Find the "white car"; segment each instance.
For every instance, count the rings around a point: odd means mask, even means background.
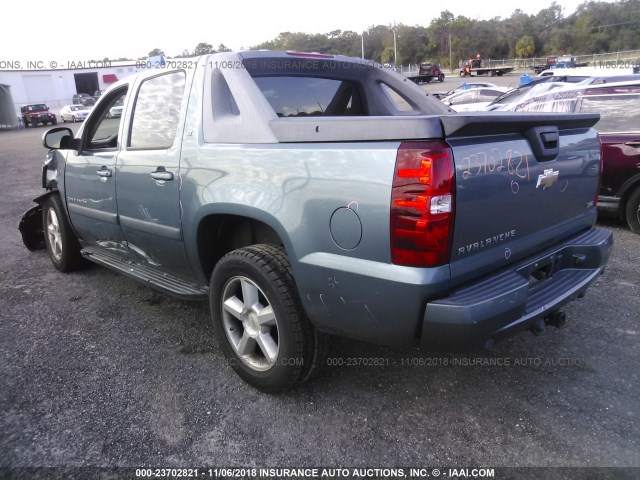
[[[89,115],[90,111],[86,106],[82,105],[67,105],[63,107],[60,111],[60,116],[63,122],[71,121],[72,122],[83,121]]]
[[[459,87],[453,89],[446,92],[435,92],[431,93],[434,97],[441,100],[448,96],[452,95],[455,93],[466,90],[477,88],[493,88],[498,86],[494,84],[487,82],[462,82]]]
[[[473,88],[466,90],[459,91],[440,100],[452,109],[458,112],[467,111],[474,111],[483,110],[495,99],[509,90],[507,87],[493,87],[489,88]]]
[[[123,108],[123,104],[122,100],[118,100],[109,110],[106,115],[106,118],[118,118],[122,116]]]

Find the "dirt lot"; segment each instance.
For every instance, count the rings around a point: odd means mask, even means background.
[[[173,300],[98,266],[68,276],[55,271],[45,251],[30,253],[23,247],[16,223],[40,191],[40,170],[45,151],[40,145],[43,128],[0,133],[0,202],[0,467],[34,466],[177,467],[246,466],[451,467],[601,466],[640,467],[640,346],[640,237],[614,221],[604,224],[615,232],[615,250],[608,269],[582,299],[567,307],[568,325],[537,338],[527,332],[497,345],[492,351],[456,356],[412,349],[399,350],[334,339],[329,358],[334,363],[319,380],[285,395],[269,396],[249,388],[228,368],[214,339],[206,305]],[[357,358],[384,358],[383,366],[348,365]]]

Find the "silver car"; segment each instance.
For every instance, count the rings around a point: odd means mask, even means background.
[[[86,106],[82,105],[67,105],[62,108],[60,112],[60,116],[63,122],[72,121],[72,122],[83,121],[88,115],[90,111]]]

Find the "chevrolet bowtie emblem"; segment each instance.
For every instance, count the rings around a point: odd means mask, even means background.
[[[539,175],[538,178],[536,188],[542,186],[543,191],[544,190],[553,186],[557,182],[559,174],[559,171],[553,171],[553,169],[545,169],[543,174]]]

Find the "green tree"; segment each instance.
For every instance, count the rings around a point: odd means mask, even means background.
[[[147,55],[148,57],[152,57],[161,55],[165,55],[164,51],[163,50],[158,48],[154,48],[154,49],[150,51]]]
[[[527,58],[532,57],[535,51],[535,43],[533,37],[526,35],[519,39],[516,43],[515,50],[516,56],[520,58]]]
[[[394,51],[393,47],[386,47],[383,51],[380,58],[381,58],[381,63],[385,64],[388,63],[394,63]]]
[[[197,56],[215,53],[215,51],[212,46],[212,45],[204,42],[200,42],[196,47],[193,52],[193,56]]]
[[[222,42],[217,48],[217,52],[231,52],[232,50],[224,45]]]

